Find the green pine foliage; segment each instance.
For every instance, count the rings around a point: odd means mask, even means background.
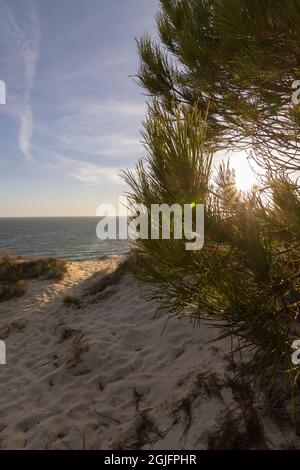
[[[238,342],[239,353],[247,351],[255,368],[258,383],[284,369],[292,394],[296,389],[300,369],[291,363],[291,344],[299,333],[300,292],[299,247],[300,213],[300,199],[299,188],[288,177],[273,172],[269,174],[267,183],[262,187],[254,187],[250,193],[237,192],[234,172],[229,165],[221,164],[215,176],[212,170],[212,158],[214,149],[207,137],[209,112],[202,113],[201,106],[173,103],[171,110],[155,101],[150,107],[143,134],[147,155],[146,160],[138,162],[135,172],[126,171],[124,176],[131,189],[129,197],[133,218],[152,204],[183,204],[203,203],[205,207],[205,242],[202,250],[190,251],[185,250],[185,240],[141,239],[136,240],[137,277],[146,283],[150,298],[159,300],[161,307],[171,315],[185,316],[194,320],[196,324],[204,322],[220,328],[220,336],[230,336]]]
[[[300,169],[299,144],[300,118],[300,105],[292,103],[292,83],[300,77],[300,4],[297,0],[160,0],[160,10],[157,16],[159,41],[155,41],[145,34],[137,43],[141,62],[137,80],[146,90],[149,95],[158,99],[171,111],[173,100],[193,107],[196,102],[204,113],[209,102],[210,111],[207,122],[207,139],[218,148],[254,148],[257,161],[267,167],[281,165],[285,170],[294,171]]]
[[[138,162],[135,172],[126,171],[124,177],[130,188],[129,199],[133,218],[150,209],[152,204],[185,205],[205,204],[205,241],[202,250],[186,251],[185,239],[176,240],[172,216],[170,220],[171,240],[140,239],[136,240],[137,276],[146,283],[148,294],[170,315],[192,318],[196,324],[203,322],[220,328],[220,337],[230,336],[237,351],[255,372],[258,383],[272,383],[272,378],[283,372],[292,397],[292,408],[295,412],[300,368],[292,363],[292,341],[300,337],[300,189],[294,173],[300,169],[299,144],[300,106],[292,102],[292,82],[300,78],[300,5],[298,0],[161,0],[157,18],[159,41],[144,35],[138,42],[140,64],[137,79],[149,95],[149,110],[142,135],[147,154],[145,159]],[[251,149],[251,155],[264,170],[264,178],[249,192],[239,192],[236,187],[234,169],[222,162],[217,172],[213,172],[213,155],[221,149]]]

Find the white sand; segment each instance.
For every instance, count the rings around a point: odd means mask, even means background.
[[[142,287],[127,275],[117,284],[106,288],[98,297],[86,295],[86,287],[106,272],[114,270],[121,258],[114,257],[101,261],[90,261],[69,263],[68,273],[62,282],[33,281],[24,297],[0,304],[0,326],[12,327],[5,341],[7,346],[7,365],[0,367],[0,449],[11,449],[205,449],[211,434],[228,444],[235,432],[227,418],[233,419],[242,435],[246,432],[245,415],[249,422],[249,402],[228,384],[230,373],[229,341],[209,342],[219,334],[216,330],[206,327],[196,328],[186,319],[171,319],[163,335],[161,333],[167,317],[154,318],[156,305],[143,299],[141,295]],[[277,425],[271,414],[257,402],[251,414],[254,425],[254,440],[248,447],[281,448],[300,445],[287,420]],[[63,305],[63,297],[68,294],[82,298],[80,307]],[[257,436],[255,418],[260,421],[263,431],[263,443]],[[96,278],[88,279],[99,270]]]

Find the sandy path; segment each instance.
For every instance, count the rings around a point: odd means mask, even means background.
[[[99,296],[88,296],[86,292],[90,277],[97,272],[103,273],[114,270],[121,258],[116,257],[100,261],[89,261],[69,264],[68,273],[62,282],[33,282],[23,298],[0,304],[0,324],[14,320],[15,325],[6,339],[7,351],[7,366],[0,366],[0,448],[53,449],[145,448],[152,449],[189,449],[228,445],[229,434],[240,433],[239,441],[232,445],[275,448],[300,444],[293,433],[276,425],[265,412],[252,408],[229,383],[231,363],[229,354],[230,346],[228,341],[210,342],[218,333],[209,327],[196,328],[187,320],[172,319],[161,337],[165,317],[153,318],[157,306],[141,297],[141,285],[126,275],[118,284],[107,287]],[[74,294],[82,300],[80,306],[64,306],[63,299],[66,294]]]

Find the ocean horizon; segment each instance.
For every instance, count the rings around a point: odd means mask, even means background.
[[[124,254],[128,252],[130,248],[128,240],[98,240],[96,233],[96,228],[100,218],[95,216],[69,216],[65,217],[10,217],[0,218],[0,252],[8,251],[15,256],[36,257],[52,256],[62,258],[69,260],[81,260],[96,259],[106,256]]]

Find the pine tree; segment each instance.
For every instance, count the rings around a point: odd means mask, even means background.
[[[158,300],[162,308],[172,315],[185,316],[220,327],[220,336],[229,336],[238,344],[238,352],[249,351],[258,382],[267,377],[269,382],[279,371],[283,371],[294,400],[296,393],[300,368],[292,363],[292,341],[300,335],[300,194],[298,182],[288,174],[300,169],[299,145],[300,107],[292,102],[292,82],[300,76],[300,3],[294,0],[160,0],[160,11],[157,16],[160,44],[145,35],[138,43],[141,64],[137,79],[150,95],[150,106],[142,134],[148,157],[138,162],[135,172],[125,171],[125,179],[131,189],[129,197],[133,218],[153,204],[205,204],[205,244],[200,251],[186,251],[184,239],[136,240],[137,276],[146,283],[150,298]],[[264,184],[258,184],[248,193],[239,192],[236,187],[234,170],[227,164],[221,163],[216,176],[212,170],[213,155],[218,149],[252,149],[258,163],[267,169]]]
[[[205,203],[205,246],[199,251],[186,251],[184,239],[176,240],[171,229],[171,240],[138,238],[136,242],[137,277],[146,283],[149,297],[160,302],[160,306],[171,315],[186,316],[198,322],[206,322],[220,328],[220,336],[229,336],[238,343],[239,352],[251,351],[251,360],[258,380],[269,379],[282,369],[293,394],[295,390],[300,369],[291,362],[292,342],[299,334],[298,316],[300,312],[299,230],[300,224],[300,189],[286,176],[270,174],[267,187],[254,189],[249,193],[237,192],[234,171],[227,165],[221,164],[217,176],[212,175],[212,152],[207,142],[207,113],[203,114],[199,108],[175,103],[169,112],[160,104],[156,102],[150,107],[143,134],[147,153],[146,160],[138,162],[135,172],[125,171],[125,179],[131,189],[129,197],[133,218],[146,208],[151,212],[151,204],[186,204]]]
[[[217,149],[241,148],[254,150],[255,157],[261,165],[293,171],[300,169],[299,145],[300,117],[300,106],[292,102],[293,82],[300,77],[300,4],[297,0],[160,0],[160,11],[157,16],[160,43],[146,36],[137,41],[141,63],[137,79],[150,95],[159,99],[169,111],[174,100],[192,107],[197,103],[203,113],[209,106],[207,138]]]

